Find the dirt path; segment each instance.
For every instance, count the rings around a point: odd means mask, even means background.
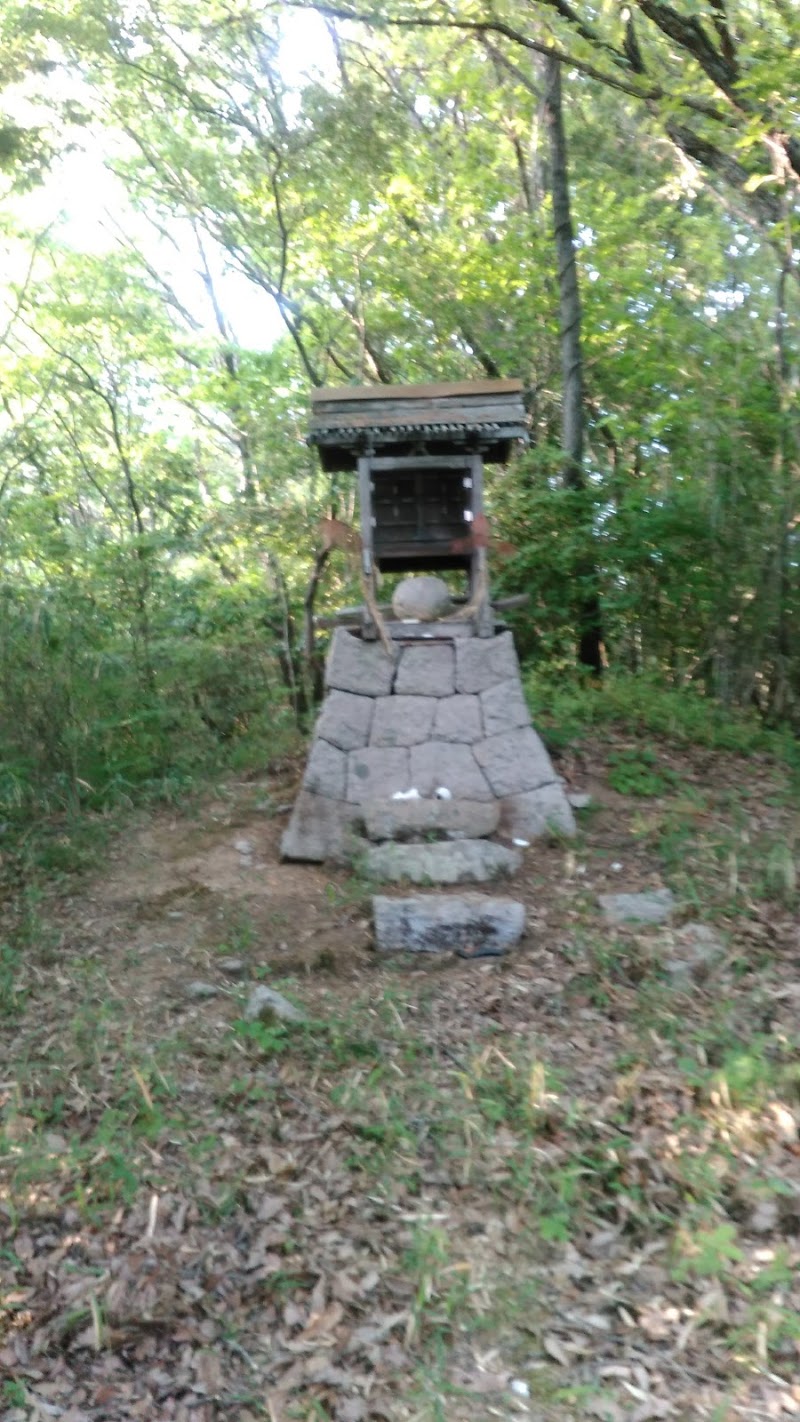
[[[624,796],[608,789],[603,748],[581,768],[596,801],[578,843],[534,846],[512,893],[526,902],[529,932],[519,951],[497,962],[379,960],[370,944],[369,886],[342,871],[278,863],[278,843],[294,784],[288,775],[227,785],[189,812],[164,812],[132,823],[83,892],[45,894],[4,1016],[3,1304],[1,1416],[21,1419],[311,1419],[464,1422],[491,1417],[548,1419],[755,1418],[800,1414],[800,1149],[797,1144],[799,939],[795,903],[775,846],[797,844],[798,821],[772,765],[750,765],[746,800],[738,762],[709,756],[671,757],[673,793],[655,800]],[[667,880],[682,900],[676,925],[648,930],[609,929],[596,907],[599,892],[662,886]],[[672,979],[663,969],[687,917],[714,924],[727,952],[701,980]],[[276,985],[309,1014],[308,1027],[246,1026],[241,1013],[250,985]]]

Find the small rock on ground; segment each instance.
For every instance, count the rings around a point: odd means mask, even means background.
[[[592,798],[590,794],[581,792],[567,792],[567,798],[568,802],[573,809],[578,811],[585,810],[591,807],[592,803]]]
[[[243,959],[232,957],[228,957],[219,959],[217,965],[220,971],[226,975],[234,978],[243,976],[247,970],[247,966]]]
[[[189,983],[186,989],[186,995],[191,999],[197,1001],[213,998],[219,994],[220,988],[212,984],[197,980]]]
[[[673,954],[664,960],[662,965],[665,972],[674,979],[687,978],[698,982],[707,977],[713,966],[726,956],[726,946],[716,932],[708,925],[698,922],[691,922],[682,926],[675,935]]]
[[[656,924],[668,920],[676,906],[675,897],[669,889],[662,889],[633,893],[619,893],[599,895],[599,902],[608,922],[615,923],[635,922]]]
[[[269,1021],[275,1019],[285,1022],[300,1023],[306,1021],[306,1015],[279,992],[264,985],[259,985],[252,990],[243,1014],[246,1021]]]

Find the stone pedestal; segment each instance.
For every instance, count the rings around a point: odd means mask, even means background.
[[[543,743],[531,725],[521,685],[519,666],[510,632],[504,631],[486,639],[470,636],[464,623],[450,636],[444,623],[409,638],[409,626],[392,662],[379,643],[364,642],[356,633],[340,628],[334,633],[326,666],[326,698],[316,726],[302,786],[281,846],[284,859],[319,861],[347,859],[353,852],[354,839],[368,817],[373,840],[381,802],[386,803],[385,825],[392,826],[392,813],[405,799],[423,802],[414,817],[423,840],[428,832],[448,834],[448,816],[423,810],[441,800],[484,803],[499,812],[487,818],[487,828],[499,820],[498,839],[529,840],[552,831],[571,836],[576,831],[572,811]],[[389,827],[385,838],[395,838]]]

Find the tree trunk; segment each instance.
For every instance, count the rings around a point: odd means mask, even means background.
[[[549,55],[543,62],[544,90],[544,118],[550,145],[550,177],[559,290],[560,330],[563,388],[562,447],[564,455],[563,478],[567,488],[583,492],[586,486],[583,465],[584,441],[583,382],[581,340],[581,309],[569,191],[568,163],[561,94],[561,64]],[[597,569],[584,559],[575,570],[579,585],[577,605],[578,619],[578,661],[599,676],[603,670],[603,631]]]
[[[769,718],[777,724],[786,717],[790,709],[791,689],[791,669],[794,650],[791,621],[793,585],[792,570],[792,546],[793,514],[796,500],[795,475],[800,447],[793,415],[797,394],[797,379],[792,368],[787,339],[789,316],[787,309],[787,279],[792,270],[793,251],[790,240],[777,283],[775,321],[775,342],[780,401],[780,422],[776,462],[778,481],[776,491],[778,526],[775,553],[775,591],[774,664],[769,693]]]

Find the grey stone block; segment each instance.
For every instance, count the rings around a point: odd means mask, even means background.
[[[397,663],[390,659],[379,642],[366,642],[344,628],[337,628],[334,633],[328,653],[325,677],[326,687],[366,696],[384,696],[390,693]]]
[[[315,729],[315,736],[320,737],[344,751],[360,748],[368,744],[375,702],[372,697],[332,689],[327,695]]]
[[[369,747],[349,752],[347,768],[347,801],[359,804],[367,800],[391,796],[394,792],[408,790],[413,783],[410,779],[409,751],[404,748]]]
[[[472,746],[476,760],[484,772],[494,794],[499,797],[518,794],[535,789],[555,780],[555,774],[548,754],[541,740],[532,727],[528,726],[493,736]]]
[[[483,718],[484,734],[487,738],[501,733],[530,725],[530,715],[519,678],[515,677],[498,683],[480,694],[480,704]]]
[[[489,801],[424,799],[405,801],[382,799],[366,803],[363,807],[363,817],[367,837],[374,841],[396,840],[401,841],[434,833],[452,839],[468,838],[475,839],[491,836],[498,826],[501,811],[497,802]]]
[[[501,830],[512,838],[532,840],[551,833],[574,836],[576,829],[573,813],[560,783],[555,782],[535,790],[508,797],[503,802],[501,818]]]
[[[525,910],[521,903],[507,897],[491,897],[473,893],[459,895],[413,896],[403,898],[380,896],[372,897],[376,947],[382,951],[442,952],[483,947],[501,953],[519,941],[525,929]]]
[[[347,762],[345,753],[318,737],[313,743],[307,764],[303,784],[305,789],[314,794],[337,800],[345,800]]]
[[[463,693],[479,693],[498,683],[512,678],[519,679],[519,666],[511,633],[504,632],[492,637],[459,641],[455,644],[456,656],[456,691]]]
[[[484,734],[479,699],[473,695],[455,695],[443,698],[435,703],[436,711],[432,734],[436,740],[470,744],[483,738]]]
[[[375,710],[369,743],[374,746],[410,746],[428,740],[431,734],[437,703],[433,698],[424,696],[398,695],[374,700]]]
[[[494,798],[490,785],[476,762],[472,747],[455,743],[429,741],[424,744],[412,747],[410,753],[410,784],[417,788],[422,797],[432,797],[439,786],[447,788],[454,799],[490,800]]]
[[[654,924],[665,921],[670,917],[676,906],[675,897],[669,889],[662,889],[632,893],[617,893],[600,895],[598,901],[608,921],[614,923],[636,922]]]
[[[290,820],[281,842],[281,858],[321,863],[327,861],[344,862],[355,839],[352,829],[356,814],[354,806],[301,790],[295,802]]]
[[[453,884],[471,882],[483,882],[514,873],[520,868],[521,857],[517,852],[487,840],[482,839],[422,844],[407,844],[387,843],[370,846],[363,856],[364,871],[375,879],[396,882],[407,880],[416,883]]]
[[[452,643],[432,642],[428,645],[407,646],[402,649],[394,685],[397,694],[414,694],[436,697],[452,696],[455,689],[455,653]]]

